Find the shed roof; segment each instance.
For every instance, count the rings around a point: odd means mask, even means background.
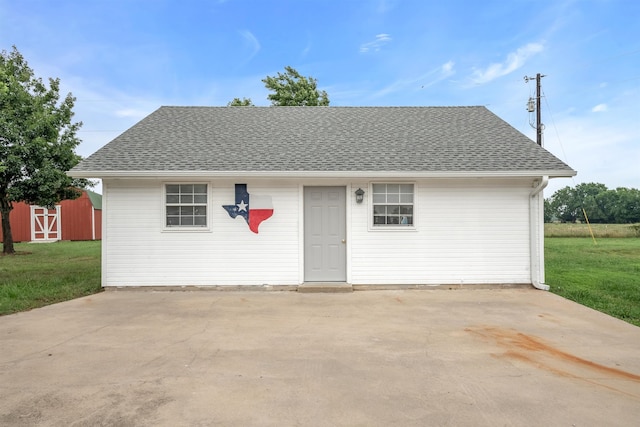
[[[553,176],[572,176],[576,174],[570,167],[483,106],[462,107],[178,107],[164,106],[155,111],[73,168],[69,174],[80,177],[150,176],[157,175],[170,176],[203,174],[230,175],[238,173],[276,175],[341,175],[374,174],[457,175],[520,175],[533,172]]]
[[[87,195],[91,202],[94,209],[99,210],[103,209],[102,208],[102,195],[95,192],[89,190],[85,190],[87,194]]]

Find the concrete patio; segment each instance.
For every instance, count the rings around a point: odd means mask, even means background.
[[[334,294],[305,294],[293,292],[177,292],[113,291],[0,318],[0,425],[15,426],[155,425],[178,426],[390,426],[514,426],[537,425],[572,426],[637,426],[640,419],[640,329],[547,292],[530,289],[368,291]]]

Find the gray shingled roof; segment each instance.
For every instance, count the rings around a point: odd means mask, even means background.
[[[508,175],[513,172],[547,171],[556,176],[571,176],[576,173],[567,165],[484,107],[161,107],[79,164],[71,170],[70,175],[100,177],[137,174],[165,173],[175,176],[178,172],[216,172],[312,173],[317,172],[382,172],[451,173],[494,172]]]

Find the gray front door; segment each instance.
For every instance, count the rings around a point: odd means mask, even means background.
[[[346,187],[304,187],[304,282],[346,282]]]

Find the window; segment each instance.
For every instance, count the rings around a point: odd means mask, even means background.
[[[373,215],[373,226],[413,226],[414,210],[414,184],[372,184],[372,191]]]
[[[166,219],[166,227],[207,227],[207,184],[165,184],[165,191]]]

